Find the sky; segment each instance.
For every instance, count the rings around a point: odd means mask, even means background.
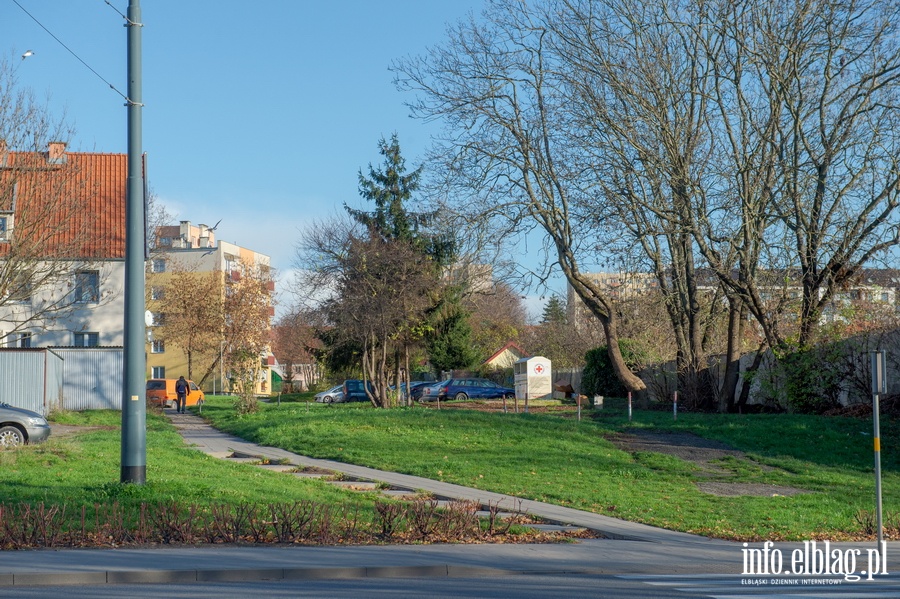
[[[142,4],[142,146],[148,157],[149,187],[176,219],[217,226],[217,238],[269,255],[283,283],[292,273],[296,242],[303,227],[342,211],[342,204],[366,207],[359,195],[357,173],[381,162],[377,141],[396,132],[409,167],[418,165],[439,125],[410,118],[406,103],[414,98],[395,89],[389,67],[394,59],[419,55],[445,40],[447,25],[481,11],[484,0],[273,0],[265,3],[230,0],[145,0]],[[32,88],[60,116],[63,110],[78,132],[69,150],[127,153],[126,67],[127,31],[124,25],[129,0],[0,0],[0,51],[18,63],[19,86]],[[537,293],[525,299],[532,316],[539,315],[542,302]],[[19,58],[29,49],[33,56]]]

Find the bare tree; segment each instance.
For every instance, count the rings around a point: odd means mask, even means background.
[[[620,325],[612,301],[583,274],[583,264],[598,263],[598,253],[641,251],[644,265],[656,275],[674,333],[681,379],[698,405],[713,405],[707,356],[726,343],[726,377],[718,395],[720,407],[734,406],[740,352],[746,349],[748,313],[759,323],[758,349],[783,346],[795,335],[800,348],[814,341],[822,310],[839,287],[850,283],[860,269],[898,244],[898,79],[900,52],[896,43],[900,6],[880,1],[805,0],[791,5],[717,0],[649,4],[632,0],[547,0],[532,6],[510,0],[495,0],[482,17],[450,28],[448,41],[422,58],[397,63],[398,86],[420,93],[412,108],[417,117],[444,119],[449,133],[434,154],[447,173],[447,189],[459,212],[493,223],[502,236],[536,225],[546,234],[550,262],[559,265],[573,289],[603,324],[611,350]],[[619,376],[630,386],[621,359],[611,358]],[[727,336],[718,334],[727,313]]]
[[[702,197],[711,149],[711,137],[708,133],[709,97],[713,82],[704,53],[715,33],[703,2],[683,2],[652,4],[628,0],[618,1],[563,0],[549,4],[545,19],[554,35],[547,37],[559,56],[560,70],[572,97],[572,120],[583,128],[579,146],[590,159],[587,165],[593,176],[592,187],[615,212],[614,219],[643,250],[644,262],[655,275],[674,334],[680,391],[690,405],[711,407],[714,391],[706,364],[707,342],[719,303],[702,301],[701,259],[692,236],[696,207]],[[595,212],[596,199],[590,198],[586,210]]]
[[[223,337],[225,352],[225,365],[230,373],[232,389],[238,396],[237,407],[239,412],[252,412],[257,409],[256,390],[262,368],[262,358],[271,343],[271,319],[273,314],[272,279],[270,270],[253,264],[242,263],[237,278],[226,281],[224,290]],[[203,379],[216,367],[217,361],[213,362]]]
[[[391,369],[409,371],[408,350],[412,338],[418,334],[415,329],[423,324],[426,312],[434,303],[434,294],[438,287],[437,270],[421,252],[406,242],[384,240],[377,237],[352,239],[347,254],[341,265],[341,273],[336,282],[336,295],[328,310],[331,321],[340,335],[346,336],[362,348],[361,359],[364,377],[372,382],[373,390],[370,399],[375,407],[388,407],[394,405],[394,398],[389,396],[388,390],[392,377],[396,383],[398,378],[390,376]],[[407,348],[403,354],[397,354],[396,348]]]
[[[178,348],[185,354],[188,378],[194,380],[195,364],[206,372],[197,384],[202,385],[211,372],[207,365],[217,363],[223,334],[224,289],[221,272],[200,272],[183,267],[175,260],[171,260],[170,272],[148,275],[148,310],[164,315],[164,322],[153,332],[157,333],[155,341],[165,343],[169,349]]]
[[[896,42],[900,28],[900,5],[881,1],[838,2],[834,0],[806,0],[785,11],[773,6],[759,12],[759,46],[755,48],[767,68],[772,85],[766,91],[783,102],[782,125],[776,133],[779,163],[774,204],[794,266],[798,267],[802,288],[799,341],[801,347],[812,341],[822,310],[838,288],[859,272],[863,265],[900,243],[900,130],[900,48]]]
[[[313,351],[319,348],[321,342],[317,339],[315,329],[311,324],[312,318],[308,311],[294,311],[282,317],[273,328],[273,351],[285,369],[285,383],[293,388],[295,384],[294,375],[295,370],[301,370],[302,380],[307,384],[316,382],[321,374]]]
[[[586,275],[581,264],[596,246],[596,223],[602,207],[588,215],[578,210],[586,188],[582,166],[572,159],[568,124],[562,118],[562,107],[570,100],[555,73],[552,53],[547,45],[547,29],[533,10],[519,1],[497,1],[486,11],[482,22],[471,19],[448,30],[448,41],[425,56],[395,63],[398,87],[419,92],[418,99],[411,104],[414,115],[420,118],[443,118],[449,130],[435,156],[437,162],[442,163],[450,198],[461,198],[454,212],[467,216],[470,223],[492,223],[497,237],[539,227],[545,236],[549,253],[548,265],[557,264],[572,287],[603,325],[612,364],[619,378],[629,390],[644,390],[645,384],[629,370],[619,352],[616,314],[607,294]]]
[[[469,321],[472,331],[472,341],[479,351],[483,361],[509,341],[518,341],[525,331],[527,324],[527,314],[520,295],[507,284],[497,283],[488,288],[470,293],[463,303],[469,313]]]

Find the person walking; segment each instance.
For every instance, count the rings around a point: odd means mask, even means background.
[[[176,381],[175,388],[177,399],[177,413],[185,413],[186,404],[189,387],[183,375]]]

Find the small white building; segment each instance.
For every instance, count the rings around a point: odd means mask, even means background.
[[[514,363],[514,374],[516,398],[524,400],[551,398],[553,393],[551,361],[541,355],[529,358],[523,358]]]

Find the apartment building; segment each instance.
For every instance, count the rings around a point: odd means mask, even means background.
[[[271,276],[270,257],[243,247],[216,239],[215,228],[202,224],[194,225],[189,221],[181,221],[179,225],[158,227],[155,238],[155,248],[150,257],[147,276],[148,306],[152,320],[149,333],[147,358],[148,376],[152,378],[174,378],[188,374],[187,356],[176,339],[167,339],[161,333],[165,317],[165,288],[173,273],[189,273],[192,277],[218,273],[223,279],[222,292],[227,294],[232,285],[251,273],[268,278],[268,292],[274,295],[275,287]],[[228,352],[227,342],[221,341],[218,356],[206,356],[202,365],[194,365],[193,376],[198,383],[212,361],[217,366],[203,384],[204,390],[215,393],[230,390],[228,366],[226,357]],[[274,381],[283,376],[271,351],[268,347],[260,356],[260,376],[256,386],[257,394],[267,394],[272,391]],[[274,304],[269,300],[269,316],[274,318]],[[204,297],[197,297],[198,302],[204,301]],[[223,324],[228,315],[222,314]]]

